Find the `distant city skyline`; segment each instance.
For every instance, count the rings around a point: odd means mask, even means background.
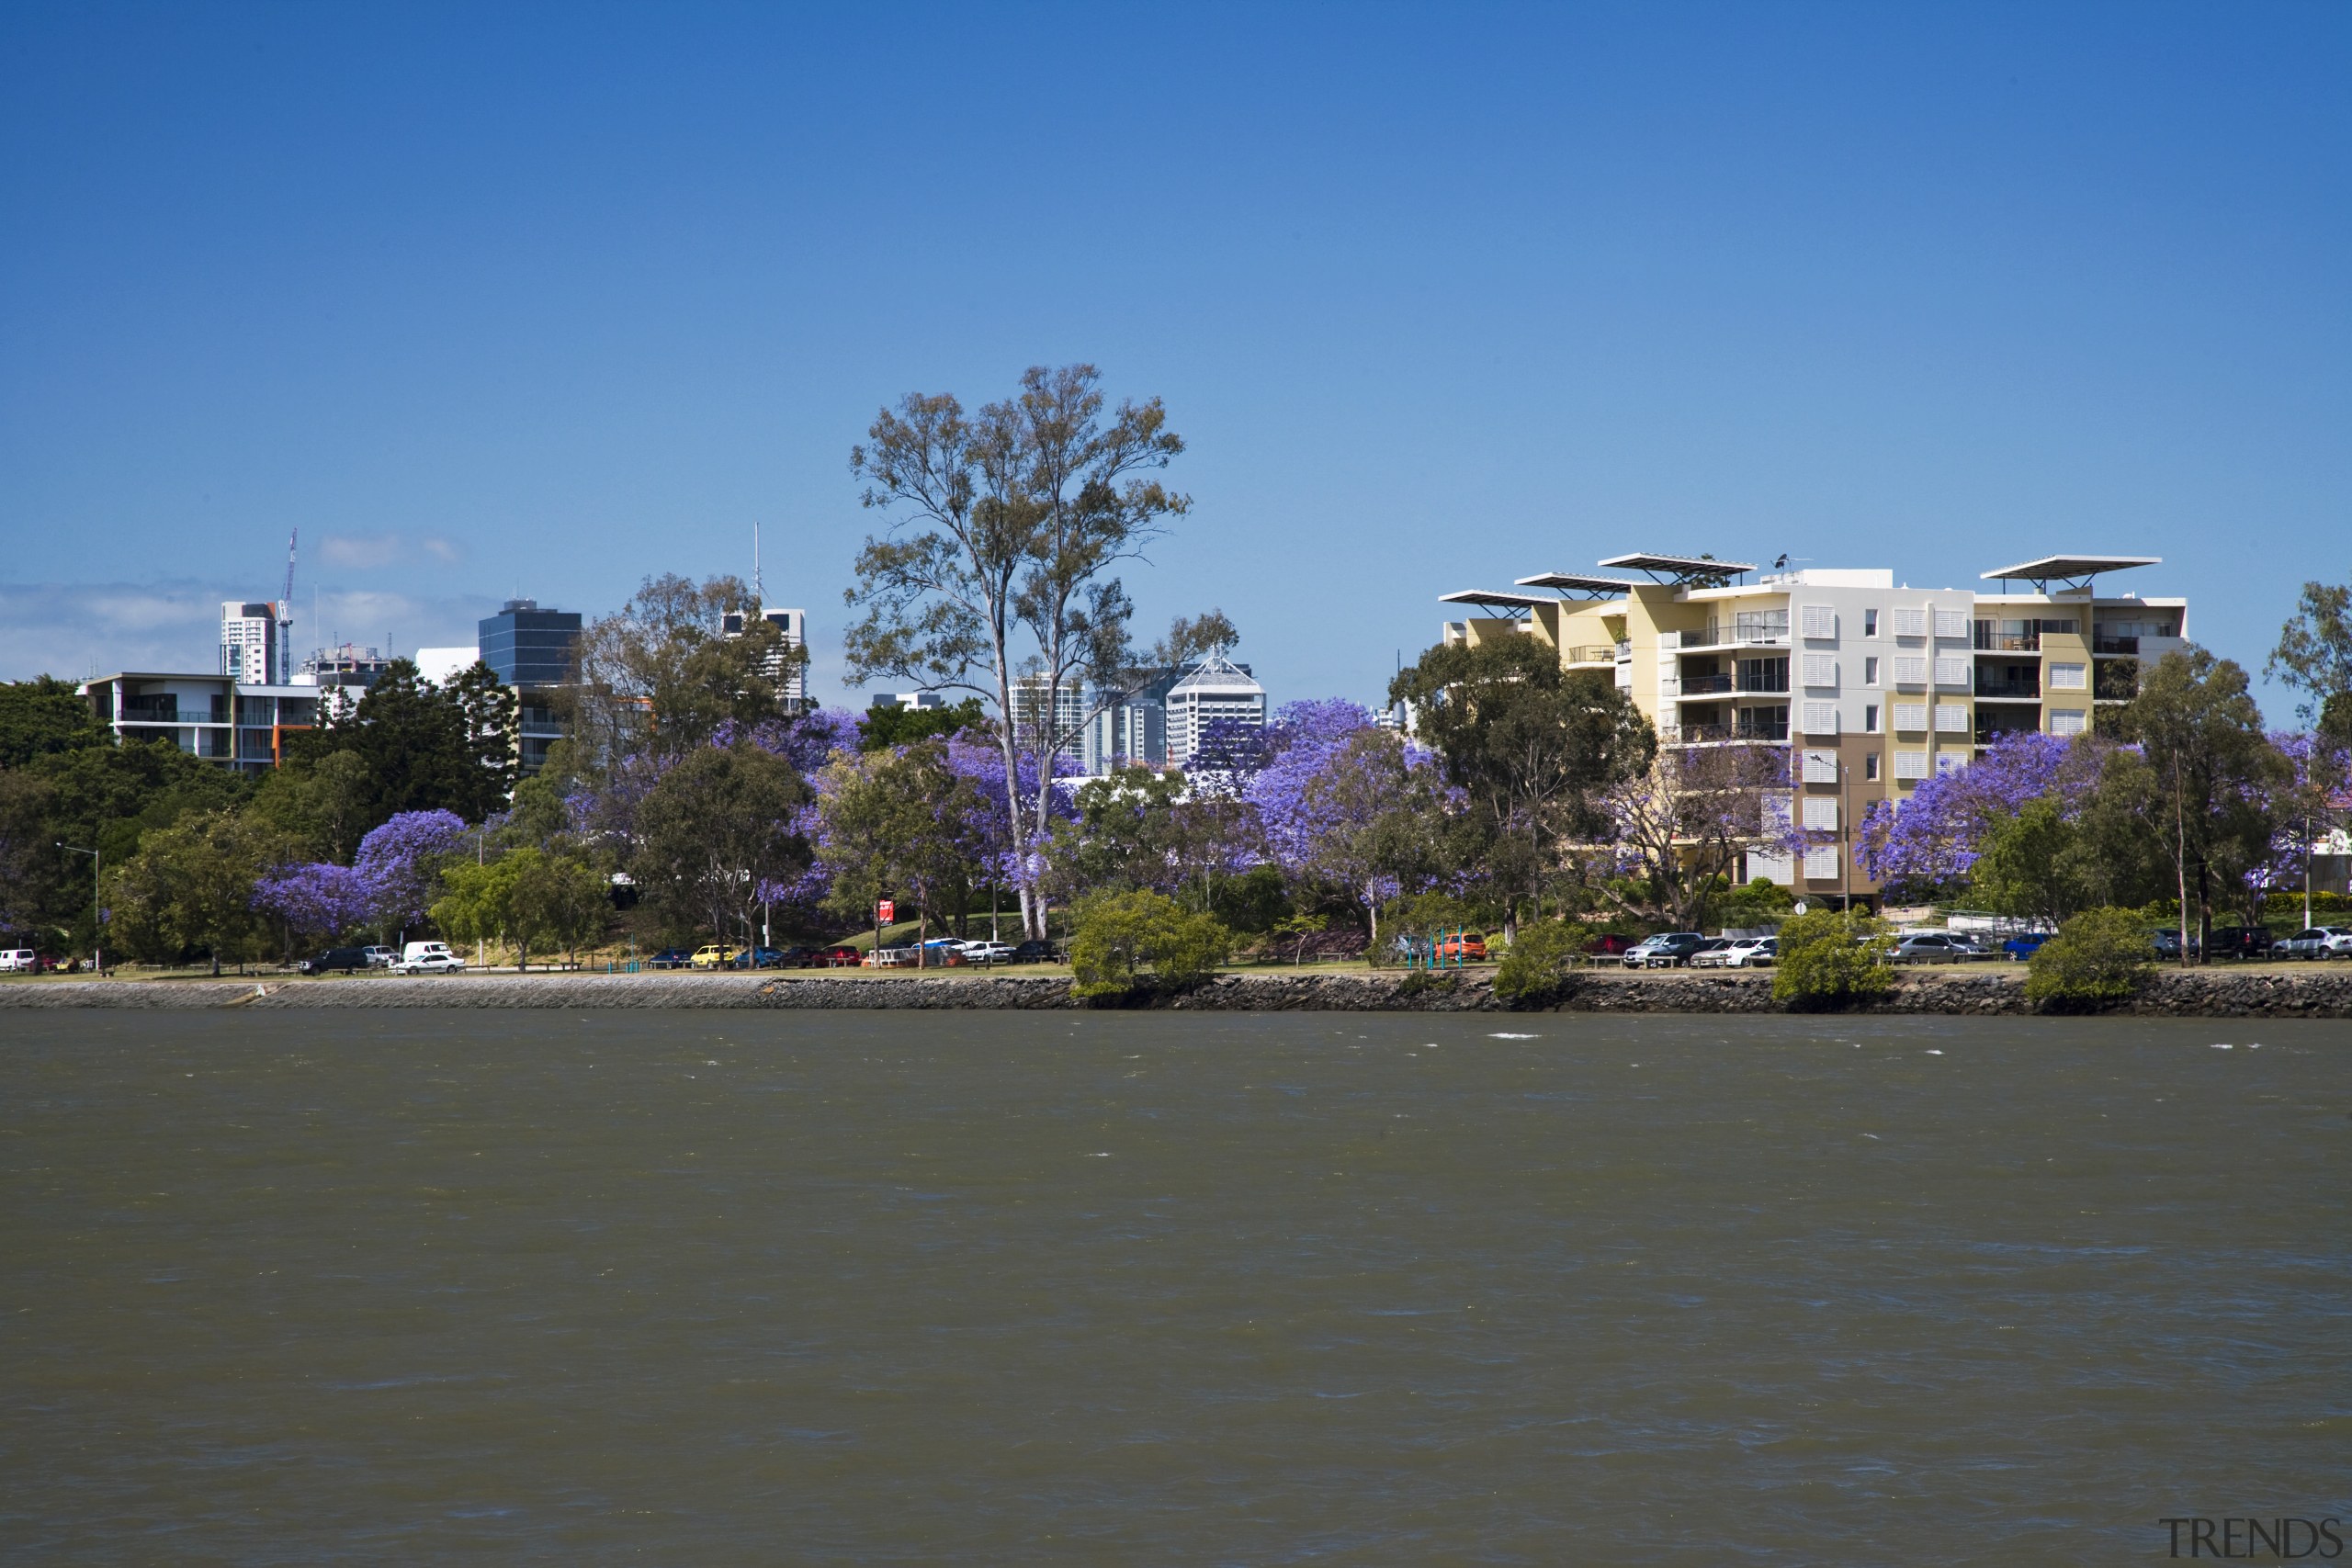
[[[1192,449],[1167,474],[1195,511],[1125,575],[1145,641],[1176,615],[1224,608],[1275,702],[1329,694],[1377,705],[1393,669],[1441,637],[1439,594],[1639,547],[1897,571],[1919,586],[1973,588],[1984,565],[2064,549],[2161,555],[2138,586],[2196,598],[2198,638],[2256,676],[2303,580],[2352,578],[2352,11],[2316,6],[2245,9],[1645,7],[1125,12],[284,8],[23,4],[0,16],[0,677],[213,663],[221,602],[276,596],[289,529],[302,531],[292,644],[458,645],[509,597],[608,614],[650,573],[750,575],[755,524],[770,599],[808,609],[814,698],[863,708],[842,675],[842,592],[869,530],[846,460],[877,408],[914,390],[999,399],[1028,364],[1098,363],[1114,396],[1161,397]]]

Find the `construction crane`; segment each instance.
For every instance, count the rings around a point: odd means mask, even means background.
[[[292,595],[299,536],[299,527],[289,532],[288,555],[283,592],[278,606],[277,627],[277,669],[274,673],[274,682],[282,685],[290,683],[292,672],[290,643]]]

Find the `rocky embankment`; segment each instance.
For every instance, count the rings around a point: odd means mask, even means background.
[[[425,976],[342,976],[317,980],[33,982],[0,986],[0,1008],[259,1008],[1044,1010],[1102,1006],[1071,998],[1067,980],[1051,976],[945,976],[645,974]],[[1311,971],[1229,974],[1173,996],[1144,994],[1110,1005],[1182,1010],[1501,1011],[1487,974],[1428,975]],[[2352,966],[2301,969],[2163,971],[2140,998],[2114,1010],[2145,1015],[2352,1018]],[[1544,1010],[1606,1012],[1756,1013],[1779,1011],[1768,973],[1591,971],[1570,976]],[[2019,968],[2005,967],[1905,972],[1892,997],[1863,1010],[1885,1014],[2026,1014]]]

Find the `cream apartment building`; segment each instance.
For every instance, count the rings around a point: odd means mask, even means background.
[[[1821,841],[1800,858],[1758,848],[1744,869],[1821,897],[1873,897],[1877,889],[1849,860],[1852,829],[1874,802],[1905,799],[1921,780],[1967,765],[1979,749],[2015,730],[2072,735],[2093,728],[2098,707],[2119,705],[2135,692],[2140,666],[2185,642],[2187,600],[2099,592],[2098,577],[2159,562],[2155,557],[2054,556],[1983,573],[1994,590],[1914,587],[1883,569],[1772,570],[1702,558],[1635,553],[1599,562],[1605,575],[1550,571],[1518,580],[1514,591],[1467,591],[1441,597],[1482,613],[1445,626],[1446,640],[1476,644],[1498,636],[1533,636],[1558,649],[1565,668],[1609,673],[1670,744],[1766,743],[1791,752],[1791,814]]]

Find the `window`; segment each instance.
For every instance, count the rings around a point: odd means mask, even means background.
[[[1875,734],[1880,732],[1881,709],[1879,705],[1871,704],[1864,706],[1864,729],[1866,733]]]
[[[1792,821],[1792,799],[1789,794],[1770,791],[1763,795],[1760,804],[1760,822],[1766,837],[1771,837],[1786,831]]]
[[[1894,728],[1899,731],[1921,731],[1927,728],[1927,705],[1913,703],[1899,703],[1894,705]]]
[[[1926,633],[1926,610],[1919,608],[1898,608],[1893,611],[1894,634],[1897,637],[1924,637]]]
[[[2074,709],[2052,709],[2050,716],[2050,734],[2064,736],[2079,735],[2085,731],[2085,710]]]
[[[1919,751],[1897,751],[1894,755],[1894,775],[1897,781],[1915,781],[1925,778],[1927,771],[1927,754]]]
[[[1939,686],[1968,687],[1972,682],[1972,660],[1965,658],[1939,658],[1935,660],[1936,671],[1936,683]]]
[[[1838,684],[1838,661],[1834,655],[1808,653],[1803,656],[1803,680],[1805,686],[1835,688]]]
[[[1963,705],[1945,704],[1938,706],[1935,712],[1935,728],[1939,733],[1968,733],[1971,728],[1970,711]]]
[[[1839,730],[1838,705],[1833,702],[1808,701],[1802,705],[1804,731],[1809,735],[1836,735]]]
[[[1827,605],[1809,604],[1802,607],[1802,635],[1807,638],[1834,638],[1836,635],[1836,615],[1833,608]]]
[[[2086,668],[2083,663],[2065,662],[2052,662],[2048,668],[2048,686],[2053,690],[2085,690],[2086,682]]]
[[[1867,656],[1863,661],[1864,668],[1863,685],[1874,687],[1879,684],[1879,669],[1880,661],[1877,656]]]
[[[1838,800],[1834,796],[1806,796],[1802,803],[1804,826],[1808,829],[1828,831],[1836,831],[1838,826]]]
[[[1926,685],[1928,661],[1922,656],[1897,656],[1893,660],[1894,682],[1898,685]]]
[[[1968,758],[1957,752],[1945,751],[1938,753],[1935,760],[1935,771],[1939,776],[1951,775],[1962,772],[1967,764]]]
[[[1866,782],[1876,782],[1880,777],[1880,757],[1875,753],[1871,753],[1864,758],[1864,777]]]
[[[1835,880],[1838,874],[1838,850],[1834,844],[1808,847],[1804,858],[1804,874],[1809,880]]]
[[[1874,637],[1878,636],[1879,611],[1874,607],[1864,610],[1864,620],[1863,636],[1867,637]]]
[[[1964,610],[1937,609],[1935,613],[1936,635],[1939,637],[1969,639],[1973,633],[1972,614]]]
[[[1809,750],[1804,753],[1804,782],[1832,784],[1838,782],[1838,768],[1837,755],[1833,750]]]
[[[1786,642],[1789,631],[1789,612],[1785,609],[1768,611],[1738,611],[1734,614],[1734,633],[1736,641],[1746,643],[1762,642],[1772,643]]]

